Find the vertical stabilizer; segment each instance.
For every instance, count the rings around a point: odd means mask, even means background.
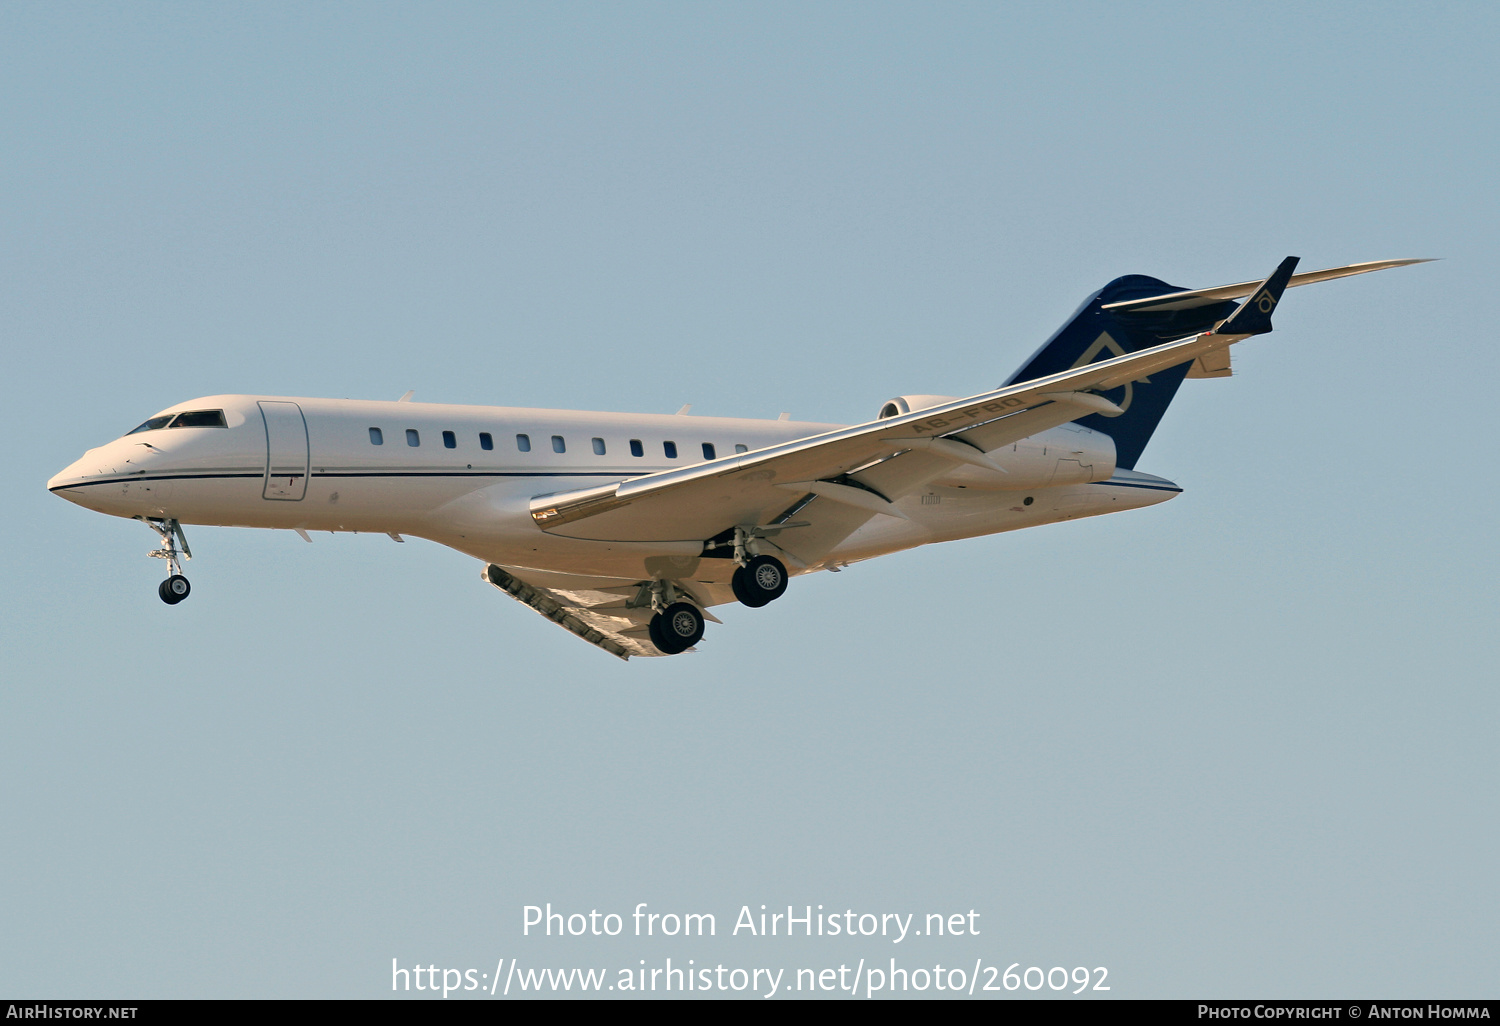
[[[1014,384],[1131,353],[1206,330],[1233,314],[1239,304],[1231,300],[1213,301],[1187,309],[1152,311],[1102,309],[1107,305],[1183,291],[1177,287],[1147,275],[1129,275],[1117,278],[1087,300],[1072,317],[1004,383]],[[1093,414],[1076,421],[1083,426],[1110,435],[1116,443],[1118,467],[1133,469],[1191,365],[1185,364],[1128,383],[1103,395],[1124,411],[1118,415]]]

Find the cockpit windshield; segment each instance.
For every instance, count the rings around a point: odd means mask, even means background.
[[[169,427],[174,428],[197,427],[212,427],[223,428],[227,427],[223,411],[219,410],[185,412],[178,414]]]
[[[134,434],[146,431],[163,428],[173,419],[173,415],[164,415],[151,418],[126,434]]]
[[[223,410],[207,410],[203,411],[189,411],[176,414],[165,414],[151,418],[126,434],[132,434],[166,428],[210,427],[227,428],[227,424]]]

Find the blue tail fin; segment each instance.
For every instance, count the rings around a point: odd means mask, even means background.
[[[1239,304],[1233,300],[1211,301],[1185,309],[1143,311],[1102,309],[1105,305],[1184,291],[1158,279],[1142,275],[1128,275],[1115,279],[1089,298],[1070,319],[1006,381],[1006,385],[1029,380],[1130,353],[1207,330],[1234,312]],[[1079,419],[1078,424],[1111,436],[1115,440],[1119,468],[1133,469],[1190,367],[1187,363],[1133,382],[1104,395],[1126,411],[1110,418],[1098,413]]]

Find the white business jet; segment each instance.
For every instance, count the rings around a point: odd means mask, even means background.
[[[782,596],[790,578],[933,542],[955,540],[1153,505],[1179,494],[1178,485],[1134,467],[1183,378],[1228,376],[1231,344],[1271,331],[1271,316],[1285,288],[1422,261],[1393,259],[1294,275],[1297,258],[1287,258],[1267,280],[1189,291],[1143,275],[1121,276],[1099,291],[1000,388],[967,398],[908,394],[884,403],[876,420],[850,427],[789,421],[544,410],[397,402],[221,395],[175,405],[73,463],[47,483],[51,491],[85,508],[142,521],[159,535],[169,575],[158,592],[171,605],[187,597],[185,524],[277,528],[297,531],[364,532],[427,538],[481,559],[484,580],[599,648],[622,658],[686,652],[702,639],[712,606],[735,601],[758,608]]]

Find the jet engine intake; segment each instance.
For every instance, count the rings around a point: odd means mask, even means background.
[[[956,402],[963,397],[935,395],[905,395],[896,397],[886,402],[881,408],[877,419],[883,420],[952,402]]]

